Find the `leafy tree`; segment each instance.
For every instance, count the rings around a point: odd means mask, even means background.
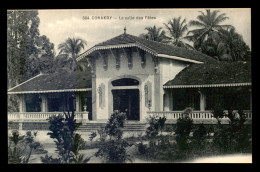
[[[170,20],[169,21],[167,24],[165,22],[164,24],[168,31],[170,35],[168,38],[172,44],[179,47],[183,47],[191,49],[193,49],[193,47],[188,44],[184,42],[183,43],[183,39],[185,39],[185,35],[188,29],[188,27],[186,23],[186,19],[185,19],[181,21],[181,17],[177,17],[179,18],[174,18]]]
[[[145,27],[145,31],[146,30],[149,32],[145,34],[140,34],[139,37],[141,37],[141,38],[150,40],[160,42],[166,42],[167,37],[166,37],[165,32],[166,31],[162,30],[162,27],[157,28],[155,25],[152,27],[153,26]]]
[[[220,36],[223,43],[226,49],[226,54],[231,57],[229,58],[233,61],[240,61],[238,60],[246,61],[250,61],[251,55],[250,48],[249,48],[244,41],[242,36],[235,31],[235,28],[232,28],[228,30],[220,30]]]
[[[46,70],[48,71],[52,68],[51,64],[54,56],[54,48],[53,44],[49,42],[48,38],[45,36],[40,36],[38,27],[39,27],[40,20],[38,16],[38,11],[34,10],[30,11],[14,10],[8,10],[7,13],[7,72],[8,80],[7,85],[8,89],[13,87],[26,80],[36,75],[41,71],[45,72]],[[8,111],[18,111],[18,104],[16,95],[8,95]]]
[[[213,33],[211,37],[204,41],[200,48],[202,52],[210,56],[211,56],[220,61],[246,61],[250,61],[251,57],[251,54],[250,49],[246,44],[243,39],[242,36],[237,33],[234,28],[232,28],[228,30],[221,30],[220,29],[218,33]]]
[[[49,73],[53,72],[54,70],[54,58],[55,54],[54,49],[54,44],[50,42],[48,38],[44,35],[43,36],[39,36],[37,40],[36,41],[36,46],[38,47],[42,47],[37,50],[37,54],[33,54],[29,56],[27,68],[28,77],[32,77],[40,73],[40,72]]]
[[[75,71],[75,70],[79,69],[82,70],[82,67],[77,63],[76,59],[81,51],[87,43],[86,41],[80,38],[69,38],[65,40],[65,42],[58,45],[58,49],[60,50],[59,55],[64,54],[67,59],[67,60],[70,65],[70,69]]]

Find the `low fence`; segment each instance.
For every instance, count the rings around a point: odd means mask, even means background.
[[[9,127],[16,129],[18,128],[20,130],[27,128],[32,128],[32,126],[35,128],[48,128],[48,123],[47,119],[52,115],[56,115],[60,114],[64,116],[63,112],[14,112],[12,113],[8,113],[8,117]],[[209,111],[194,111],[189,115],[193,120],[194,124],[204,123],[205,124],[217,124],[217,119],[214,118],[212,113]],[[154,116],[161,117],[165,116],[167,118],[166,123],[170,124],[174,124],[176,123],[178,118],[180,118],[183,113],[183,111],[148,111],[146,116]],[[75,118],[77,122],[82,122],[80,123],[86,124],[88,120],[88,112],[75,112]],[[250,124],[252,120],[252,112],[248,110],[245,110],[244,113],[246,114],[247,118],[246,124]],[[228,124],[229,120],[227,117],[225,117],[221,119],[221,123],[224,124]],[[224,112],[227,113],[227,111]]]
[[[49,125],[47,120],[50,116],[55,115],[59,115],[59,114],[65,117],[64,113],[62,112],[15,112],[11,113],[8,113],[8,128],[11,129],[17,129],[21,130],[32,129],[44,130],[47,129]],[[74,112],[75,116],[76,122],[86,123],[88,120],[88,112]]]
[[[215,124],[217,123],[217,119],[213,117],[213,115],[211,111],[194,111],[188,115],[193,120],[195,124],[198,123],[211,124]],[[178,118],[182,117],[183,111],[148,111],[147,114],[149,116],[166,117],[167,120],[166,123],[176,123]],[[247,122],[245,123],[250,123],[252,119],[252,112],[248,110],[244,110],[243,112],[245,113],[247,118]],[[221,123],[226,124],[228,124],[229,120],[229,118],[227,117],[225,117],[221,119]],[[226,113],[227,115],[227,111],[223,111]],[[236,110],[235,112],[237,112]]]
[[[63,112],[14,112],[12,113],[8,113],[8,122],[48,122],[47,120],[50,116],[55,115],[59,115],[59,114],[63,115],[64,118],[65,116]],[[88,112],[74,112],[76,121],[81,122],[88,120]]]

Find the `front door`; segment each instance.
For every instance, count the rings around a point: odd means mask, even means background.
[[[119,90],[112,90],[113,96],[113,110],[118,110],[121,112],[122,112],[126,113],[127,119],[128,120],[140,120],[140,107],[139,94],[139,90],[137,89],[121,89]]]

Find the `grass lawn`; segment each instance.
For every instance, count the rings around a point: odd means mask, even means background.
[[[208,155],[197,157],[193,156],[192,155],[190,159],[188,159],[181,161],[176,161],[172,162],[159,160],[158,159],[154,159],[150,157],[145,157],[139,154],[137,147],[133,145],[133,146],[127,149],[129,154],[130,154],[132,161],[133,162],[125,162],[128,163],[252,163],[252,154],[248,153],[221,155],[212,156]],[[42,144],[44,149],[48,151],[48,155],[50,155],[53,157],[57,157],[57,153],[55,152],[56,148],[56,146],[53,139],[52,139],[46,134],[50,131],[38,131],[38,136],[36,137],[36,141],[38,141]],[[93,146],[86,146],[86,150],[81,150],[80,153],[85,155],[85,157],[91,157],[90,161],[87,163],[104,163],[103,160],[98,157],[97,158],[94,154],[98,151],[98,149],[95,145]],[[45,154],[32,154],[29,163],[42,163],[40,158],[41,156],[45,156]],[[89,135],[84,133],[80,133],[84,139],[86,142],[87,140],[87,145],[89,145],[89,143],[96,143],[88,141]],[[149,143],[148,142],[147,140],[143,140],[144,145],[145,144]],[[139,139],[135,139],[135,138],[131,141],[138,142]],[[25,134],[25,130],[24,133],[22,131],[21,134]],[[130,138],[129,141],[131,140]]]

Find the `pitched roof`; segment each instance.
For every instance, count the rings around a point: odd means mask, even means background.
[[[12,94],[33,93],[40,93],[55,92],[59,92],[80,91],[84,91],[91,90],[91,81],[90,72],[69,72],[65,70],[59,70],[58,72],[47,74],[40,74],[35,77],[28,80],[8,90],[8,94]]]
[[[80,55],[77,60],[80,60],[91,53],[96,50],[111,48],[113,48],[134,47],[134,46],[142,49],[156,56],[161,57],[167,57],[164,55],[166,55],[179,58],[179,60],[188,60],[196,62],[216,62],[216,60],[198,51],[192,50],[188,50],[185,48],[178,47],[158,42],[140,38],[129,34],[121,34],[121,35],[100,43],[96,45]]]
[[[234,62],[230,63],[226,62],[218,62],[220,63],[208,64],[193,64],[187,67],[177,74],[175,78],[171,80],[164,84],[163,88],[177,88],[198,87],[211,87],[232,86],[236,86],[251,85],[251,66],[250,62]]]

